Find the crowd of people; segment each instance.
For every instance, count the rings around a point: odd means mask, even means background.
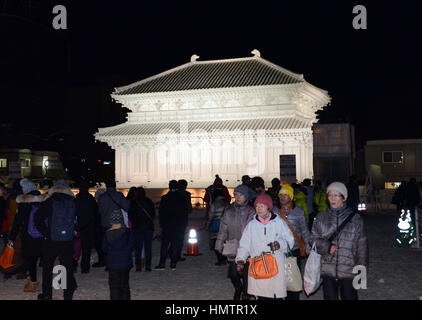
[[[116,181],[106,181],[106,189],[98,189],[94,197],[88,191],[88,184],[84,182],[79,183],[79,192],[76,197],[65,180],[57,180],[47,192],[41,194],[34,183],[27,179],[19,179],[7,189],[0,183],[0,221],[3,245],[14,249],[14,267],[3,271],[6,278],[16,275],[20,279],[27,279],[23,292],[38,292],[37,266],[42,266],[42,285],[38,300],[52,300],[52,272],[56,259],[66,268],[67,288],[63,291],[64,299],[71,300],[77,287],[74,275],[79,265],[81,273],[89,273],[91,268],[103,267],[109,274],[110,299],[130,300],[129,274],[133,266],[133,254],[134,250],[136,272],[152,272],[152,245],[155,233],[161,240],[159,263],[153,268],[158,271],[166,269],[166,260],[170,257],[170,269],[175,270],[179,261],[183,261],[182,251],[189,214],[192,210],[191,195],[187,190],[187,180],[170,180],[169,191],[161,197],[157,218],[155,206],[143,187],[131,187],[126,197],[116,189]],[[242,184],[234,189],[234,201],[220,177],[216,175],[214,183],[205,189],[206,217],[210,249],[214,251],[218,266],[228,265],[228,277],[233,284],[235,300],[266,299],[299,300],[301,291],[288,291],[284,274],[284,259],[288,253],[296,257],[299,267],[306,258],[314,243],[322,257],[321,272],[325,299],[338,299],[339,289],[341,299],[357,299],[357,291],[352,287],[353,265],[368,265],[368,248],[362,219],[356,212],[359,196],[354,178],[347,185],[337,182],[324,186],[319,180],[311,187],[311,179],[306,179],[300,184],[288,184],[275,177],[267,191],[262,177],[242,176]],[[281,271],[270,279],[257,279],[251,275],[249,259],[260,255],[270,251]],[[335,238],[331,237],[347,217],[350,221]],[[94,246],[99,260],[91,264],[91,251]],[[161,232],[154,232],[158,220]]]
[[[210,231],[211,247],[217,254],[217,265],[224,265],[222,256],[227,258],[228,268],[228,275],[234,287],[234,300],[271,299],[299,300],[301,291],[287,291],[284,274],[280,273],[269,279],[258,279],[251,275],[249,259],[270,250],[276,258],[277,265],[284,266],[284,257],[289,253],[295,257],[298,265],[303,266],[302,262],[311,251],[311,244],[315,244],[322,257],[321,275],[324,280],[323,285],[324,298],[328,300],[345,299],[358,299],[357,293],[352,284],[353,275],[352,270],[355,265],[368,266],[368,246],[362,219],[357,213],[359,198],[358,184],[353,176],[347,185],[336,181],[325,187],[318,180],[312,188],[310,179],[306,179],[300,184],[290,185],[275,178],[271,181],[272,186],[266,190],[264,180],[260,177],[242,176],[242,184],[234,189],[234,204],[224,203],[226,189],[217,175],[214,185],[207,188],[208,218],[209,229],[215,225],[214,221],[219,219],[219,229],[217,233]],[[342,231],[332,237],[346,219],[349,219]],[[215,203],[208,199],[215,199]]]
[[[77,287],[74,275],[80,262],[80,273],[89,273],[91,267],[98,268],[104,267],[109,274],[110,298],[120,300],[130,299],[129,272],[133,265],[132,251],[134,248],[136,271],[151,272],[152,246],[156,216],[155,206],[143,187],[132,187],[126,197],[116,189],[116,181],[106,181],[106,189],[98,189],[94,197],[89,192],[89,185],[85,182],[79,183],[79,192],[75,195],[65,180],[59,179],[46,193],[41,194],[34,182],[27,179],[18,179],[7,188],[0,183],[0,219],[2,247],[8,246],[14,250],[13,267],[3,271],[5,280],[15,275],[17,279],[27,279],[23,292],[36,292],[40,289],[37,277],[37,266],[42,266],[42,287],[37,299],[44,300],[52,299],[52,275],[56,258],[65,267],[67,287],[64,291],[64,300],[71,300]],[[192,210],[190,193],[186,190],[187,180],[171,180],[169,184],[169,192],[162,197],[158,211],[162,242],[159,265],[154,268],[159,271],[165,269],[166,257],[170,255],[170,267],[174,270],[178,261],[184,260],[181,255],[185,231],[188,221],[188,215]],[[91,264],[91,251],[94,246],[99,260]]]

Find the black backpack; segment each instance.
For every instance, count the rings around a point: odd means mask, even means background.
[[[52,218],[50,223],[51,233],[51,239],[55,241],[72,241],[74,238],[74,233],[76,221],[76,207],[73,198],[71,199],[63,199],[53,200],[53,207]]]

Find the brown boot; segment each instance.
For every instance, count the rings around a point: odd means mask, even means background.
[[[38,288],[39,282],[33,282],[29,280],[28,281],[24,288],[24,292],[37,292],[38,290]]]

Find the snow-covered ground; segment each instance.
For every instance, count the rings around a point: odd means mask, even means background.
[[[397,220],[397,215],[392,212],[387,213],[369,214],[364,217],[369,241],[369,254],[370,264],[368,272],[367,290],[359,290],[359,298],[363,300],[385,299],[415,300],[422,296],[422,250],[399,248],[394,248]],[[136,272],[133,268],[130,274],[131,299],[154,300],[230,300],[233,296],[233,288],[230,281],[227,277],[227,266],[215,266],[215,255],[208,248],[208,232],[199,229],[198,235],[200,256],[187,256],[185,261],[179,262],[175,271],[170,270],[168,259],[166,271]],[[92,268],[90,274],[80,274],[79,270],[75,275],[78,285],[73,299],[84,299],[88,300],[109,299],[108,274],[103,268]],[[4,281],[1,275],[0,280],[0,299],[20,299],[29,300],[36,299],[37,293],[23,293],[23,287],[26,281],[13,278]],[[204,225],[204,211],[197,211],[192,214],[190,221],[198,228]],[[160,241],[153,240],[153,258],[152,267],[158,265]],[[308,298],[301,293],[301,300],[322,300],[322,289],[320,288],[315,294]],[[62,299],[62,290],[54,290],[54,299]],[[92,259],[96,262],[96,253],[93,249]],[[39,279],[41,279],[41,269],[39,269]],[[183,252],[186,252],[187,240]]]

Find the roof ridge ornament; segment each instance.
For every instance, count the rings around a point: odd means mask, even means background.
[[[200,57],[198,55],[194,54],[191,56],[191,60],[190,60],[192,63],[198,61],[196,60]]]
[[[255,57],[261,57],[260,51],[259,51],[256,49],[255,49],[252,51],[251,52],[254,56]]]

